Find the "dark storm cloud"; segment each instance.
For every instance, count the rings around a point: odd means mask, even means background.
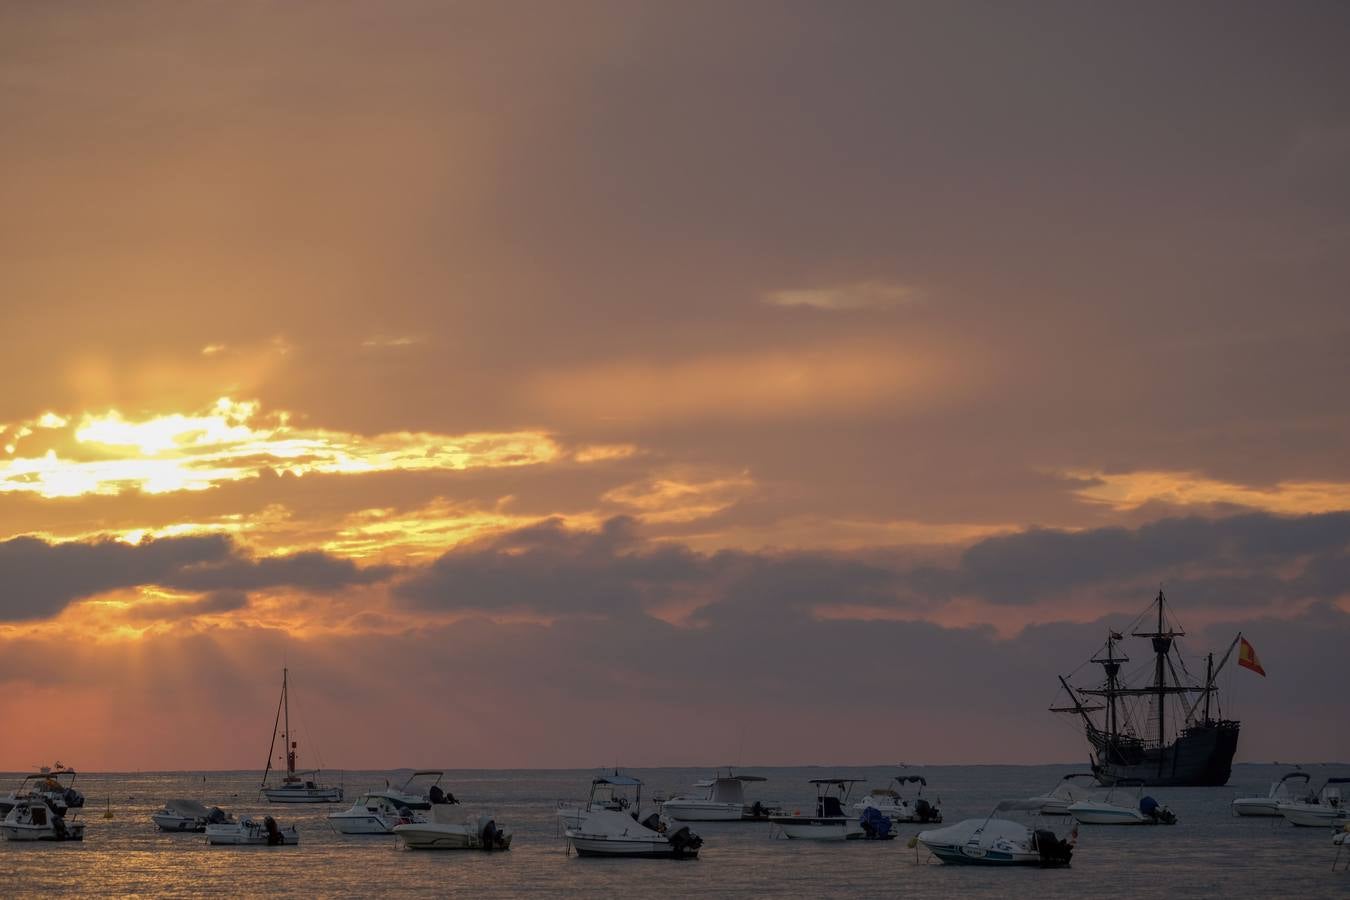
[[[393,570],[386,567],[358,567],[349,561],[313,551],[282,557],[256,559],[246,555],[226,536],[212,535],[145,540],[135,545],[112,539],[82,542],[51,543],[27,536],[0,542],[0,583],[5,586],[0,598],[0,620],[30,620],[54,616],[73,601],[114,590],[153,585],[203,592],[224,591],[209,602],[218,603],[231,592],[272,587],[289,587],[312,591],[331,590],[387,578]]]
[[[573,531],[554,521],[448,551],[429,568],[396,586],[396,596],[405,606],[422,609],[528,610],[549,615],[579,612],[625,615],[680,600],[702,620],[728,620],[799,613],[815,606],[869,605],[932,608],[960,595],[1013,606],[1065,595],[1080,598],[1086,609],[1140,595],[1140,583],[1165,583],[1194,606],[1240,608],[1283,600],[1335,599],[1345,593],[1350,565],[1350,513],[1297,517],[1251,514],[1217,519],[1173,518],[1130,529],[1115,527],[1073,532],[1038,529],[978,541],[950,568],[888,564],[884,555],[870,554],[866,560],[839,554],[722,552],[704,555],[683,547],[644,540],[631,519],[612,518],[598,531]]]

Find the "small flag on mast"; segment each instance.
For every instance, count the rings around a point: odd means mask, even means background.
[[[1265,678],[1266,673],[1260,662],[1252,645],[1247,641],[1245,637],[1241,637],[1239,647],[1238,665],[1250,669]]]

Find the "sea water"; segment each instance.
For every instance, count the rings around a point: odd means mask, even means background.
[[[258,772],[80,774],[76,783],[88,799],[80,818],[88,824],[83,843],[31,844],[0,842],[0,892],[165,897],[216,893],[246,896],[510,896],[529,895],[691,897],[749,895],[783,897],[866,896],[1042,898],[1047,897],[1350,897],[1350,874],[1332,871],[1331,829],[1296,828],[1279,819],[1233,817],[1229,803],[1237,796],[1266,794],[1269,784],[1291,766],[1238,764],[1226,788],[1146,788],[1179,816],[1176,826],[1081,826],[1072,866],[1064,871],[943,866],[906,843],[925,825],[900,824],[896,841],[819,843],[772,838],[768,823],[698,823],[690,826],[705,839],[697,861],[581,859],[566,850],[554,814],[560,799],[585,800],[593,770],[447,770],[442,785],[460,798],[465,815],[486,811],[515,836],[510,852],[405,851],[393,836],[343,836],[328,827],[327,814],[350,807],[362,791],[400,782],[407,772],[325,772],[325,780],[344,782],[345,804],[270,805],[258,795]],[[909,770],[929,779],[924,796],[940,802],[945,824],[988,815],[997,800],[1048,793],[1063,775],[1082,766],[933,766]],[[269,814],[300,829],[299,847],[210,847],[202,835],[158,832],[149,816],[169,798],[190,797],[241,816]],[[861,778],[854,800],[870,787],[884,787],[897,770],[887,767],[744,768],[770,780],[748,786],[748,798],[780,802],[788,812],[813,810],[812,777]],[[713,773],[706,768],[625,769],[644,781],[644,803],[656,791],[672,796]],[[1307,767],[1316,786],[1328,775],[1350,775],[1350,767]],[[1041,819],[1061,836],[1072,828],[1071,820]],[[20,775],[0,776],[0,791],[18,784]]]

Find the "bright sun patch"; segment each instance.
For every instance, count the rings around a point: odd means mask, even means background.
[[[131,491],[153,494],[205,490],[222,483],[258,477],[266,471],[301,476],[316,473],[356,473],[519,466],[546,463],[559,458],[562,452],[549,434],[537,431],[445,435],[421,432],[399,432],[372,436],[292,426],[287,413],[261,414],[258,404],[221,399],[208,410],[195,414],[174,414],[132,419],[115,410],[102,415],[84,414],[73,427],[68,419],[49,412],[13,433],[11,458],[0,462],[0,492],[26,492],[49,498],[118,494]],[[25,454],[27,439],[35,433],[28,425],[41,425],[43,445]]]

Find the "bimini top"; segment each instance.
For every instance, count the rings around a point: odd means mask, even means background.
[[[915,775],[908,776],[898,776],[893,780],[902,785],[908,782],[913,782],[918,783],[922,786],[926,787],[927,782],[923,776]]]
[[[615,774],[615,775],[600,776],[593,779],[592,785],[636,786],[640,786],[643,783],[638,779],[628,776]]]
[[[767,781],[767,777],[752,775],[728,775],[726,776],[719,776],[714,780],[719,781],[757,782]]]
[[[1311,776],[1307,773],[1302,771],[1296,771],[1285,775],[1279,780],[1279,784],[1289,780],[1301,780],[1305,782],[1310,781]]]
[[[858,783],[864,779],[810,779],[807,783],[819,785],[825,784],[828,785],[849,785]]]
[[[1073,773],[1063,776],[1062,781],[1067,781],[1080,778],[1087,778],[1095,780],[1098,778],[1095,773],[1080,773]]]

